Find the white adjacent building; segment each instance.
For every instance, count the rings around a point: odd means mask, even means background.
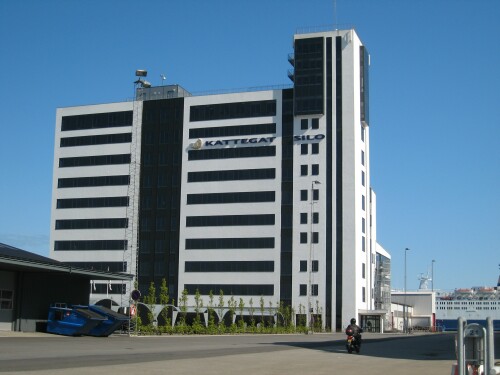
[[[294,35],[294,53],[288,57],[294,69],[288,73],[294,84],[288,88],[210,95],[192,95],[180,86],[138,87],[135,101],[57,109],[51,239],[51,257],[80,266],[135,273],[139,289],[145,294],[152,281],[158,288],[163,278],[167,280],[171,297],[178,301],[185,288],[192,305],[196,289],[205,297],[211,292],[244,299],[246,306],[252,298],[256,305],[262,296],[266,305],[282,303],[305,315],[307,305],[324,326],[338,330],[346,326],[351,318],[382,315],[374,306],[376,243],[375,194],[370,185],[370,141],[368,83],[369,54],[353,29]],[[119,304],[127,304],[131,285],[96,283],[90,289],[94,301],[108,298]]]

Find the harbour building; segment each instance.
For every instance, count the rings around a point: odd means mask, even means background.
[[[353,29],[299,33],[294,36],[294,51],[289,56],[291,86],[197,95],[178,85],[151,86],[144,78],[146,72],[139,70],[134,100],[57,109],[55,139],[50,257],[82,267],[135,274],[139,291],[146,295],[151,281],[159,288],[162,279],[166,279],[171,298],[179,301],[184,290],[188,292],[188,304],[194,305],[194,296],[197,290],[206,301],[210,292],[240,299],[247,305],[263,298],[266,306],[282,304],[292,307],[296,314],[320,319],[323,326],[336,330],[346,326],[352,317],[382,319],[383,312],[376,308],[374,290],[376,279],[376,196],[370,184],[369,55]],[[119,305],[127,305],[133,284],[96,282],[89,286],[92,301],[108,299]]]

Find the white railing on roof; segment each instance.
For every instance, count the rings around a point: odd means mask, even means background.
[[[255,87],[240,88],[230,89],[223,89],[195,92],[192,93],[192,96],[200,96],[215,95],[235,93],[250,92],[260,91],[281,90],[286,89],[293,88],[293,84],[284,84],[280,85],[261,86]]]
[[[296,34],[306,34],[324,32],[342,30],[346,30],[355,29],[353,25],[345,24],[335,24],[333,25],[328,25],[316,26],[299,28],[296,30]]]

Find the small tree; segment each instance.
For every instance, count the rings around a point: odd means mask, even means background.
[[[255,328],[255,324],[254,313],[255,310],[253,304],[253,298],[251,298],[249,302],[250,308],[250,318],[252,330]]]
[[[243,333],[244,331],[245,324],[244,326],[243,312],[245,305],[245,304],[242,298],[240,297],[239,301],[239,305],[240,319],[238,323],[240,328]]]
[[[148,310],[147,314],[148,322],[148,327],[147,325],[148,330],[154,330],[154,313],[156,302],[156,289],[154,283],[155,282],[151,282],[148,290],[148,294],[144,298],[144,302],[147,306]]]
[[[170,300],[168,288],[165,277],[164,279],[163,277],[160,288],[159,301],[159,302],[162,307],[161,316],[162,317],[165,324],[165,330],[169,330],[171,327],[171,320],[168,313],[168,305]]]
[[[210,290],[209,295],[208,314],[208,328],[210,333],[214,333],[215,331],[214,327],[215,327],[214,306],[214,295],[212,291],[213,290]]]
[[[223,333],[224,331],[224,317],[223,313],[224,307],[224,294],[222,289],[220,289],[219,294],[219,298],[218,308],[219,318],[218,327],[219,333]]]
[[[260,303],[261,321],[261,332],[264,327],[264,305],[264,299],[262,295],[260,298]]]
[[[200,312],[200,311],[203,306],[203,301],[201,297],[201,295],[198,289],[196,289],[195,296],[195,312],[196,314],[195,319],[193,323],[193,329],[194,333],[201,333],[205,330],[201,323]]]
[[[234,333],[235,333],[236,329],[236,325],[233,323],[236,309],[236,301],[233,296],[231,296],[228,302],[229,313],[230,321],[231,332]]]
[[[179,325],[182,333],[185,333],[186,325],[187,308],[188,296],[188,291],[185,289],[183,289],[181,297],[181,304],[180,308],[181,310],[181,320]]]
[[[272,318],[273,320],[273,305],[272,301],[269,301],[269,327],[272,327],[273,325]]]

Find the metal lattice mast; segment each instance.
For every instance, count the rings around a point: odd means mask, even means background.
[[[139,248],[138,243],[138,229],[139,195],[140,173],[140,154],[142,114],[142,101],[135,95],[133,104],[132,138],[130,146],[129,182],[128,189],[128,197],[129,201],[126,210],[126,215],[128,222],[126,230],[126,242],[124,254],[124,266],[128,262],[127,272],[134,274],[134,278],[131,282],[129,289],[126,291],[126,295],[130,295],[134,282],[138,281],[138,264],[139,260],[138,253]],[[137,91],[137,83],[135,86],[134,93]]]

